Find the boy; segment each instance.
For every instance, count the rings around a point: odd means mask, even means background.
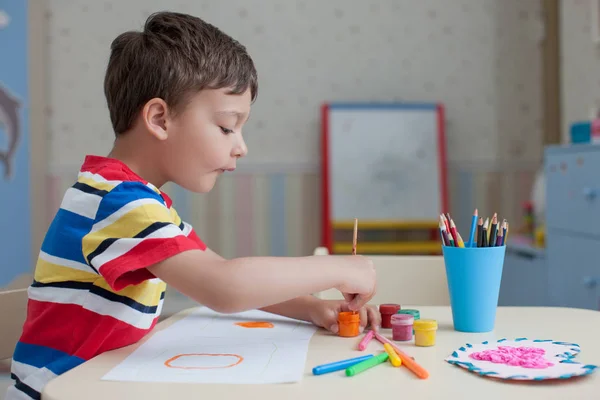
[[[160,313],[166,284],[215,311],[229,313],[259,308],[265,311],[307,321],[336,332],[336,314],[342,309],[360,311],[363,328],[369,321],[376,330],[379,324],[377,313],[365,305],[375,292],[375,270],[371,261],[361,256],[277,258],[273,257],[255,257],[226,260],[208,249],[190,225],[180,219],[168,196],[158,188],[171,181],[195,193],[210,192],[219,174],[235,170],[237,160],[248,152],[241,131],[257,93],[257,77],[253,62],[242,45],[211,25],[195,17],[174,13],[158,13],[149,17],[142,32],[127,32],[114,39],[105,78],[104,89],[116,138],[113,149],[107,157],[87,155],[78,175],[77,181],[67,192],[43,243],[29,294],[28,316],[13,356],[12,373],[16,384],[7,392],[7,399],[37,398],[48,381],[98,354],[137,342],[152,330]],[[343,293],[346,301],[321,301],[310,294],[335,287]]]

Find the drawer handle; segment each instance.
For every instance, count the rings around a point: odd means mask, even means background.
[[[583,283],[586,287],[591,289],[597,287],[600,282],[600,278],[590,277],[586,277],[583,279]]]
[[[583,191],[583,195],[586,199],[591,200],[595,199],[597,195],[597,191],[595,189],[589,188],[584,188]]]

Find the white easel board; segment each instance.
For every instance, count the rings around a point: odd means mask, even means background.
[[[446,162],[443,107],[438,104],[398,104],[332,103],[323,105],[323,195],[325,224],[352,221],[355,217],[362,221],[382,222],[399,221],[427,221],[436,220],[439,213],[445,211],[447,206]]]

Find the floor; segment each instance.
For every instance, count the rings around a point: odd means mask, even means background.
[[[161,315],[161,320],[166,318],[182,310],[197,306],[198,304],[175,290],[169,289],[167,292]],[[13,382],[10,378],[10,360],[0,360],[0,400],[4,400],[5,394],[8,387],[12,385]]]

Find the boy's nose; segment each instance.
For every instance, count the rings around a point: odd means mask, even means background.
[[[238,158],[244,157],[247,154],[248,150],[244,140],[240,134],[240,140],[238,144],[234,150],[234,156]]]

